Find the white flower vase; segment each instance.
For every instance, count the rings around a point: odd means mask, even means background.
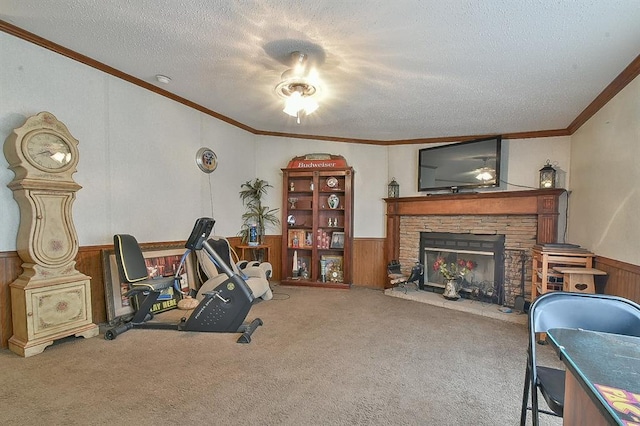
[[[456,279],[450,279],[446,281],[443,297],[449,300],[457,300],[461,297],[460,296],[457,290],[457,284]]]

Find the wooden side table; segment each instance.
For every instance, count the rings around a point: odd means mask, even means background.
[[[597,269],[591,268],[567,267],[556,266],[553,269],[563,275],[563,291],[570,292],[575,292],[595,294],[594,275],[606,275],[606,272]]]
[[[269,262],[270,256],[270,246],[263,244],[261,245],[252,246],[248,245],[240,245],[236,246],[237,253],[240,260],[258,260],[262,262]],[[263,258],[260,260],[259,256],[258,251],[262,251],[264,254]],[[247,256],[246,251],[250,251],[252,259],[245,257]]]
[[[563,284],[556,280],[562,277],[561,273],[557,271],[556,267],[592,268],[593,262],[594,254],[584,249],[574,249],[550,248],[540,245],[536,245],[533,249],[531,300],[533,302],[537,297],[550,291],[559,291],[563,290]]]

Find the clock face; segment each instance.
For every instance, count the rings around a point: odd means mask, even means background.
[[[26,142],[26,150],[24,153],[27,159],[35,166],[46,171],[60,171],[71,163],[73,156],[70,145],[66,141],[56,134],[45,132],[40,132],[29,138]]]
[[[218,163],[216,154],[211,150],[207,148],[202,148],[197,151],[196,157],[196,162],[198,166],[202,171],[206,173],[210,173],[214,171],[217,167]]]
[[[338,182],[337,178],[333,177],[329,177],[326,181],[328,187],[332,188],[336,188],[338,184]]]

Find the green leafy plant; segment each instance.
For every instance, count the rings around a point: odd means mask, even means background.
[[[267,189],[272,187],[267,181],[258,178],[246,182],[241,185],[240,197],[247,210],[242,216],[243,224],[241,229],[238,234],[242,239],[245,244],[249,239],[249,234],[252,224],[257,226],[259,242],[262,243],[263,237],[268,226],[277,226],[280,222],[276,213],[279,209],[277,208],[271,209],[267,206],[262,206],[262,199],[267,193]]]
[[[433,265],[433,270],[439,272],[445,279],[450,280],[455,279],[458,277],[464,277],[467,273],[471,271],[477,266],[476,262],[469,260],[459,259],[455,262],[448,263],[444,257],[438,257]]]

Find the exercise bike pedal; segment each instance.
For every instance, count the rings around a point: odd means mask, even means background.
[[[242,335],[237,339],[237,343],[247,343],[247,344],[251,342],[251,337],[252,333],[256,330],[258,326],[260,326],[264,324],[260,318],[255,318],[250,324],[244,325],[238,331],[242,331]]]

